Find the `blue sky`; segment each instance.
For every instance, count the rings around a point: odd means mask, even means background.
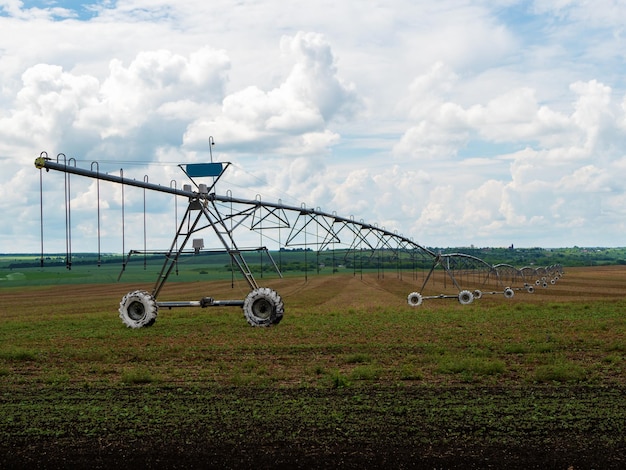
[[[39,251],[39,173],[32,164],[41,151],[76,158],[81,167],[97,160],[104,171],[116,171],[164,184],[183,178],[176,164],[209,160],[209,135],[215,139],[214,158],[234,163],[217,192],[311,206],[394,229],[427,246],[625,246],[626,221],[626,121],[625,44],[626,4],[615,0],[559,0],[325,1],[140,0],[91,2],[0,0],[0,243],[0,253]],[[95,251],[96,186],[92,180],[72,179],[73,251]],[[52,172],[43,175],[45,251],[64,251],[63,176]],[[105,251],[120,252],[120,189],[103,186],[100,203],[105,227],[102,240]],[[151,247],[168,247],[173,223],[173,201],[153,194],[148,205]],[[129,226],[143,218],[141,192],[127,191],[125,205]],[[142,246],[144,241],[130,237],[126,246]]]
[[[69,18],[73,18],[85,21],[89,20],[97,16],[100,9],[114,4],[114,2],[88,1],[83,1],[79,0],[75,1],[36,0],[35,0],[28,1],[4,2],[7,6],[1,14],[4,16],[11,16],[11,11],[9,6],[13,5],[21,10],[32,11],[39,10],[45,13],[50,19],[57,20],[61,20]]]

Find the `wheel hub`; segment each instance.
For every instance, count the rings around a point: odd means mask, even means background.
[[[266,319],[270,317],[272,310],[272,304],[265,299],[259,299],[253,304],[252,309],[255,315],[261,318]]]
[[[145,314],[145,310],[144,306],[141,302],[135,301],[129,305],[128,310],[128,314],[132,319],[136,321],[141,319],[143,318]]]

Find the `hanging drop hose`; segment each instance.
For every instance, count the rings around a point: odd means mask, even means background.
[[[100,267],[101,265],[101,227],[100,222],[101,217],[100,198],[100,180],[96,175],[97,199],[97,237],[98,253],[97,266]],[[91,163],[91,168],[92,172],[95,164],[96,170],[96,174],[99,175],[99,163],[95,161]]]
[[[147,268],[147,251],[146,220],[146,189],[144,186],[143,191],[143,233],[144,255],[144,270],[148,269]],[[148,175],[144,175],[144,182],[148,183]]]
[[[257,194],[254,200],[259,202],[258,210],[257,208],[255,212],[256,215],[256,211],[260,212],[259,219],[258,227],[259,237],[259,248],[264,247],[263,246],[263,228],[262,226],[264,217],[263,217],[261,201],[261,195]],[[259,249],[259,254],[260,274],[260,278],[263,278],[263,250]]]
[[[43,217],[43,173],[40,168],[40,238],[41,250],[40,267],[44,267],[44,248]]]
[[[174,223],[175,232],[178,228],[178,198],[175,197],[174,200],[175,225]],[[170,182],[170,188],[178,189],[177,188],[177,184],[176,180],[172,179]],[[178,266],[178,262],[176,259],[175,269],[175,273],[178,277],[179,271]],[[178,238],[176,238],[175,245],[176,250],[178,253]]]
[[[71,221],[71,183],[70,178],[71,174],[69,172],[65,172],[65,202],[66,224],[66,268],[71,271],[72,263]],[[65,165],[67,166],[70,162],[74,161],[74,167],[76,161],[73,157],[66,161],[64,153],[59,155],[63,155]]]
[[[125,206],[124,202],[125,198],[124,194],[123,173],[124,175],[123,169],[120,169],[121,189],[121,213],[122,221],[121,219],[122,225],[122,254],[124,255],[126,253],[125,248]],[[122,272],[125,271],[127,260],[123,255],[123,259]]]
[[[234,264],[233,257],[229,256],[230,260],[231,282],[231,289],[234,289]],[[231,199],[230,204],[230,228],[231,234],[233,231],[233,203]],[[229,190],[227,190],[227,195],[231,197],[232,197],[232,192]],[[230,248],[232,249],[233,248],[232,243],[231,242]]]

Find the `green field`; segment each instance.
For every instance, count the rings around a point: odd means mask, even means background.
[[[162,310],[154,326],[137,330],[126,329],[116,314],[120,298],[131,289],[152,286],[154,273],[142,278],[123,277],[121,283],[102,283],[102,271],[97,271],[100,282],[45,285],[55,276],[35,280],[34,284],[0,288],[0,468],[109,468],[120,465],[159,468],[624,468],[626,461],[626,322],[624,318],[626,267],[569,268],[558,285],[508,300],[492,295],[464,307],[452,300],[432,300],[415,309],[406,304],[406,294],[416,288],[410,275],[350,272],[264,279],[285,300],[285,319],[272,328],[249,328],[239,308],[180,309]],[[180,276],[197,275],[193,282],[172,282],[163,292],[164,299],[195,299],[207,294],[222,298],[242,298],[248,288],[239,281],[209,279],[190,263]],[[92,267],[73,267],[71,272],[60,266],[58,276],[86,275]],[[120,270],[111,268],[108,275],[115,280]],[[142,261],[132,269],[143,275]]]
[[[135,254],[129,257],[116,254],[78,253],[70,255],[57,253],[44,255],[36,254],[0,254],[0,287],[8,287],[86,283],[116,283],[122,272],[121,280],[125,282],[154,282],[163,266],[164,256],[157,254]],[[344,273],[360,274],[369,272],[410,275],[415,268],[407,260],[400,265],[393,255],[386,258],[379,253],[374,256],[369,251],[353,252],[342,250],[316,252],[309,250],[286,250],[267,253],[251,252],[245,254],[246,261],[258,278],[277,277],[276,265],[283,276],[304,276],[321,274]],[[626,248],[582,248],[578,247],[553,249],[533,248],[514,249],[502,248],[464,248],[430,248],[435,252],[460,252],[478,257],[491,264],[506,263],[519,267],[528,266],[546,266],[558,264],[568,267],[626,265]],[[187,253],[182,256],[170,280],[184,282],[242,278],[237,272],[233,275],[230,258],[227,253],[206,251],[196,255]],[[428,263],[420,268],[428,269],[432,266]]]
[[[135,254],[130,257],[112,254],[100,255],[89,253],[82,253],[71,256],[71,264],[67,263],[67,256],[62,254],[46,255],[42,267],[40,255],[0,255],[0,287],[9,287],[89,283],[94,284],[117,282],[155,282],[164,264],[164,255],[146,254]],[[246,254],[245,258],[255,276],[261,279],[269,278],[301,276],[342,272],[355,272],[356,268],[350,265],[353,259],[345,260],[345,252],[337,252],[335,256],[329,253],[323,255],[299,250],[295,251],[265,253],[261,252],[253,252]],[[229,255],[223,252],[207,252],[196,255],[184,253],[174,268],[169,279],[174,282],[187,282],[232,279],[243,279],[237,268],[233,269]],[[375,266],[365,266],[360,262],[358,267],[359,273],[380,269]],[[387,269],[396,270],[395,263],[387,262]]]

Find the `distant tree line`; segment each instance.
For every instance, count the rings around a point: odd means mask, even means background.
[[[432,265],[432,260],[428,257],[419,257],[411,256],[411,252],[396,251],[391,249],[371,250],[326,250],[319,252],[308,249],[297,249],[252,253],[246,253],[244,257],[254,272],[274,271],[273,262],[283,271],[298,271],[374,269],[429,269]],[[477,257],[492,265],[504,263],[518,267],[531,266],[549,266],[555,264],[573,266],[626,265],[626,248],[593,248],[585,247],[557,248],[515,248],[511,247],[504,248],[449,247],[445,248],[431,247],[430,250],[436,253],[462,253]],[[196,255],[186,253],[181,256],[181,260],[188,264],[220,266],[227,271],[231,270],[229,254],[223,252],[202,252]],[[118,254],[77,253],[72,255],[71,262],[72,266],[82,266],[100,264],[125,263],[128,257]],[[0,266],[11,270],[40,267],[41,259],[38,255],[0,255]],[[68,265],[65,254],[52,254],[44,256],[43,263],[44,267],[61,267]],[[136,254],[130,258],[130,262],[135,263],[145,260],[152,263],[161,263],[164,259],[164,254]]]

